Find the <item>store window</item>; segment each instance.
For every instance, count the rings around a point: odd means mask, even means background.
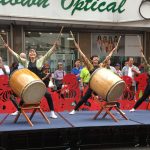
[[[117,50],[114,53],[111,59],[111,65],[116,65],[114,64],[118,63],[123,67],[125,62],[127,61],[128,57],[133,57],[134,59],[135,65],[140,65],[141,61],[140,50],[143,37],[142,35],[132,34],[128,34],[124,35],[121,35],[121,39],[118,46]],[[96,33],[92,33],[92,55],[97,55],[100,57],[101,61],[104,60],[104,59],[114,47],[115,47],[120,36],[120,34],[112,34]]]
[[[8,65],[8,54],[6,48],[4,46],[2,39],[7,43],[8,36],[8,32],[6,30],[2,29],[0,29],[0,34],[2,38],[0,38],[0,55],[2,58],[4,63]]]
[[[65,71],[69,73],[73,67],[74,61],[77,57],[77,51],[74,51],[74,47],[73,40],[70,36],[70,34],[64,33],[62,33],[60,38],[58,46],[58,48],[54,54],[53,53],[51,57],[48,61],[48,64],[49,62],[51,68],[51,72],[54,72],[57,67],[58,62],[63,62],[65,70]],[[49,33],[35,32],[31,32],[27,31],[29,32],[25,32],[25,48],[28,53],[29,48],[30,49],[33,48],[37,50],[39,57],[41,56],[39,55],[44,55],[52,46],[58,37],[58,33]]]

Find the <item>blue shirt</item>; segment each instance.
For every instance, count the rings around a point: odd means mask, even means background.
[[[72,67],[71,73],[76,75],[80,75],[80,73],[83,67],[81,66],[78,68],[74,67],[73,69]],[[79,80],[80,80],[80,77],[76,78]]]

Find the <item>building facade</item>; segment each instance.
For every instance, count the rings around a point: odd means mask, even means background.
[[[65,66],[65,70],[69,72],[73,66],[74,62],[79,56],[74,46],[70,31],[72,31],[75,37],[76,41],[78,41],[83,52],[89,57],[92,55],[99,55],[102,60],[115,45],[119,37],[122,36],[117,50],[112,57],[112,64],[119,63],[123,66],[128,56],[134,57],[136,63],[140,63],[141,59],[140,54],[141,44],[144,49],[144,53],[148,60],[150,56],[150,18],[150,2],[147,0],[133,0],[135,1],[127,0],[103,0],[99,1],[95,0],[36,0],[38,1],[30,0],[0,0],[0,33],[5,41],[7,42],[12,49],[18,53],[25,52],[27,53],[30,48],[34,48],[37,49],[39,55],[43,55],[47,51],[48,51],[58,37],[61,27],[64,26],[64,28],[59,41],[59,46],[55,54],[52,55],[50,61],[52,73],[55,69],[58,61],[64,62]],[[3,46],[2,40],[0,38],[0,54],[5,62],[10,65],[13,61],[13,58],[9,55],[7,51]]]

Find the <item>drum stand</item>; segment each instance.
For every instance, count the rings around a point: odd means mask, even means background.
[[[14,123],[16,123],[18,119],[21,114],[22,113],[26,119],[27,121],[30,125],[31,126],[33,126],[33,122],[32,124],[31,120],[33,117],[36,111],[38,110],[41,114],[48,124],[50,124],[50,122],[40,107],[40,103],[35,103],[37,104],[23,104],[20,106],[20,110],[14,121]],[[27,110],[33,110],[32,114],[31,114],[30,118],[28,117],[25,111]]]
[[[116,109],[118,113],[119,112],[124,119],[128,120],[128,119],[123,113],[117,106],[117,101],[112,101],[114,102],[106,102],[102,107],[97,113],[94,117],[93,119],[96,120],[96,118],[100,115],[103,110],[105,111],[105,113],[102,118],[102,119],[106,117],[107,115],[111,115],[109,116],[116,122],[118,122],[117,118],[111,113],[111,111],[114,107],[115,111]]]

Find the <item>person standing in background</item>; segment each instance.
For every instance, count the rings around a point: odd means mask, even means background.
[[[63,63],[62,62],[58,62],[57,69],[54,73],[54,78],[56,87],[57,87],[58,92],[61,92],[59,91],[62,87],[63,83],[63,79],[66,74],[66,73],[63,68]]]
[[[9,66],[4,64],[2,57],[0,55],[0,75],[9,75],[10,74],[10,70]]]
[[[120,69],[120,64],[118,62],[115,66],[116,71],[116,75],[117,73],[119,77],[122,77],[122,73]]]
[[[26,54],[22,52],[21,54],[20,52],[20,57],[24,59],[26,59]],[[25,67],[20,63],[19,62],[18,69],[21,69]]]
[[[134,79],[135,76],[141,73],[139,70],[139,68],[134,65],[134,61],[133,57],[129,57],[127,65],[122,68],[122,74],[123,76],[127,76],[131,77],[132,81],[132,85],[131,90],[135,92],[136,90],[136,83]]]
[[[79,59],[78,58],[75,62],[75,66],[76,67],[72,68],[71,73],[75,75],[76,75],[76,76],[79,82],[80,80],[80,73],[83,67],[82,68],[81,63]]]

